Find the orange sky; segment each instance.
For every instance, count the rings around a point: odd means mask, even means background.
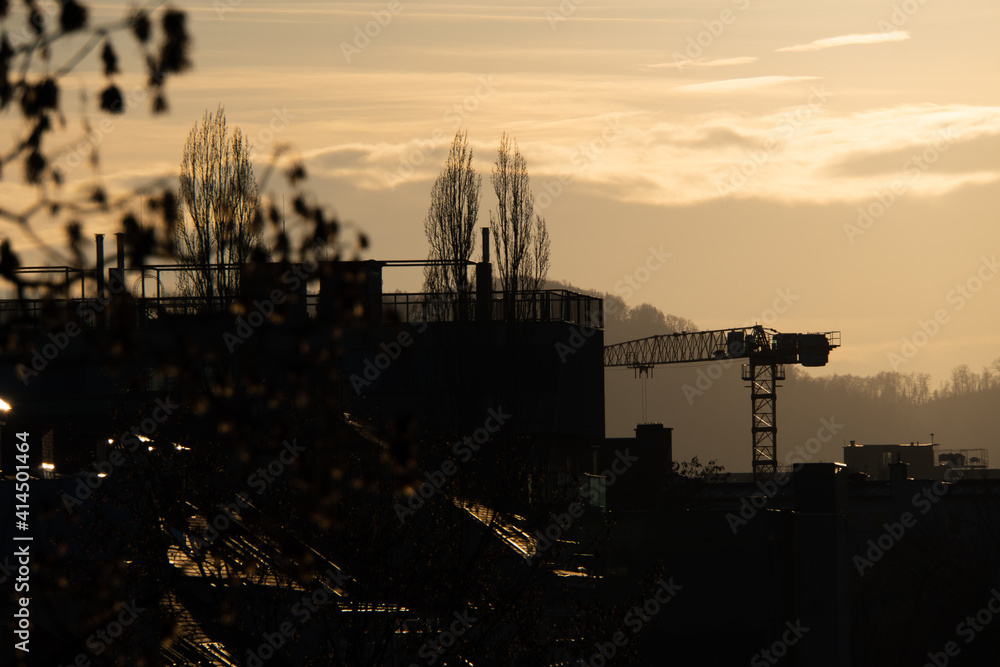
[[[671,258],[626,298],[695,320],[701,328],[720,328],[762,321],[784,331],[842,330],[844,344],[823,372],[870,373],[892,369],[928,372],[943,381],[953,366],[966,362],[977,370],[1000,355],[997,209],[1000,136],[1000,92],[995,85],[1000,53],[1000,4],[984,0],[805,3],[790,0],[614,3],[591,0],[506,4],[217,0],[176,3],[190,13],[196,69],[170,82],[171,114],[151,119],[144,102],[106,124],[99,138],[105,182],[119,188],[158,174],[176,174],[185,135],[204,111],[224,103],[230,123],[248,132],[261,156],[278,142],[290,142],[305,156],[316,196],[371,234],[373,258],[418,258],[427,254],[422,225],[430,188],[455,130],[467,129],[485,182],[481,224],[494,204],[488,174],[501,132],[515,136],[528,163],[536,198],[552,233],[552,278],[625,295],[625,283],[661,245]],[[67,79],[63,107],[74,131],[81,106],[76,90],[98,83],[95,60]],[[5,204],[31,201],[13,168],[0,186]],[[419,289],[419,272],[387,273],[387,288]],[[113,38],[127,68],[135,62],[129,39]],[[122,3],[97,5],[95,19],[119,16]],[[67,168],[76,185],[93,182],[87,167]],[[139,90],[140,76],[124,75],[119,79],[125,93]],[[15,115],[0,117],[7,138],[18,128]],[[783,297],[782,312],[768,312]]]

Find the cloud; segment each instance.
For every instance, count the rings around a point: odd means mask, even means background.
[[[677,91],[696,93],[727,93],[775,86],[812,80],[819,78],[814,76],[783,76],[773,75],[756,77],[722,80],[696,84],[691,84],[678,87]]]
[[[697,59],[681,60],[677,60],[670,62],[642,65],[639,69],[645,71],[656,69],[673,68],[681,70],[688,68],[705,68],[727,66],[734,66],[748,64],[758,61],[757,57],[746,56],[738,57],[709,60]]]
[[[800,52],[815,51],[843,46],[860,45],[902,41],[907,40],[911,37],[907,31],[893,31],[891,32],[856,34],[851,34],[817,40],[809,43],[780,48],[775,52]]]
[[[579,119],[564,132],[553,126],[518,138],[527,161],[536,193],[578,187],[613,200],[672,206],[690,206],[723,199],[818,204],[862,203],[902,178],[906,183],[906,197],[936,197],[970,186],[1000,182],[1000,171],[988,160],[1000,135],[1000,108],[962,105],[900,105],[851,113],[833,112],[814,94],[797,105],[757,114],[729,111],[665,115],[652,111],[613,118],[601,114]],[[306,154],[309,172],[367,192],[384,192],[397,185],[425,190],[439,171],[447,149],[446,141],[406,140],[332,145]],[[477,169],[489,175],[495,144],[495,137],[475,137]],[[903,164],[914,155],[935,163],[917,173]],[[948,137],[948,147],[941,146],[942,137]]]

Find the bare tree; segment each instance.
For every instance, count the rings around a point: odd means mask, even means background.
[[[490,224],[496,252],[496,259],[501,287],[505,297],[525,289],[525,269],[530,260],[532,229],[531,224],[534,211],[534,199],[530,186],[530,180],[525,161],[515,142],[505,132],[501,138],[497,157],[492,174],[492,183],[498,200],[497,211],[490,214]]]
[[[976,387],[976,380],[975,375],[967,364],[962,364],[952,369],[952,385],[954,395],[963,395],[975,391]]]
[[[214,296],[234,297],[239,291],[239,265],[249,261],[252,252],[261,244],[261,232],[254,224],[260,204],[259,190],[250,159],[250,143],[237,126],[230,135],[227,125],[224,108],[220,105],[214,115],[206,111],[202,123],[196,123],[187,137],[180,169],[179,192],[185,218],[177,228],[178,253],[181,263],[197,265],[197,269],[181,274],[188,292],[208,298],[211,305]],[[230,268],[213,270],[212,264],[230,265]]]
[[[425,270],[425,291],[437,293],[467,294],[471,288],[466,263],[470,260],[474,246],[474,231],[478,216],[481,194],[481,178],[472,166],[473,150],[468,144],[467,132],[456,132],[444,168],[432,187],[430,207],[424,223],[426,236],[430,247],[428,259],[450,261],[454,264],[428,266]]]
[[[530,271],[527,283],[528,289],[536,291],[542,289],[545,285],[549,268],[550,240],[545,219],[540,215],[536,215],[533,233],[532,248],[530,258]]]
[[[534,201],[525,159],[520,153],[515,141],[504,132],[501,139],[497,157],[492,174],[492,183],[498,200],[497,211],[490,214],[490,222],[496,253],[496,259],[501,287],[506,302],[513,303],[516,293],[539,289],[546,279],[549,263],[549,238],[544,218],[534,215]]]

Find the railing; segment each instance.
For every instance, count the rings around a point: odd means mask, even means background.
[[[503,292],[491,292],[486,311],[474,291],[464,295],[432,293],[394,293],[381,295],[381,320],[414,323],[429,321],[441,322],[472,321],[486,317],[491,321],[565,322],[604,328],[603,303],[599,298],[566,290],[520,291],[506,298]],[[71,293],[79,291],[79,297],[62,291],[65,296],[0,300],[0,326],[27,328],[38,327],[45,316],[50,320],[75,321],[84,327],[106,326],[108,321],[102,314],[109,308],[109,298],[86,297],[87,292],[94,294],[94,288],[85,284],[94,281],[93,272],[65,267],[32,267],[19,270],[29,280],[65,286],[78,280],[81,286],[72,285]],[[164,317],[230,313],[235,299],[230,296],[176,296],[178,274],[193,267],[166,265],[124,270],[117,279],[111,270],[105,292],[125,290],[134,298],[136,326],[141,328]],[[316,318],[319,294],[308,294],[306,298],[307,317]],[[212,270],[227,270],[233,266],[213,266]]]
[[[491,292],[488,317],[493,321],[504,321],[511,318],[517,321],[550,322],[564,322],[589,325],[603,328],[603,304],[601,299],[565,290],[548,290],[517,292],[508,300],[502,292]],[[473,321],[477,319],[478,304],[475,292],[464,295],[431,293],[392,293],[382,295],[382,321],[398,321],[407,323]]]
[[[67,266],[41,266],[37,267],[23,267],[17,270],[17,274],[28,284],[38,286],[44,285],[50,288],[62,287],[68,295],[72,281],[79,280],[79,292],[82,299],[86,292],[85,280],[88,273],[92,278],[94,272]]]

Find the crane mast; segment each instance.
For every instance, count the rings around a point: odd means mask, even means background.
[[[742,379],[750,383],[752,410],[752,472],[755,480],[770,479],[777,471],[776,389],[778,381],[784,380],[784,364],[799,364],[812,367],[827,365],[830,350],[840,346],[840,332],[810,333],[782,333],[759,326],[745,328],[665,334],[604,346],[604,367],[629,367],[647,373],[655,365],[745,359],[742,369]]]

